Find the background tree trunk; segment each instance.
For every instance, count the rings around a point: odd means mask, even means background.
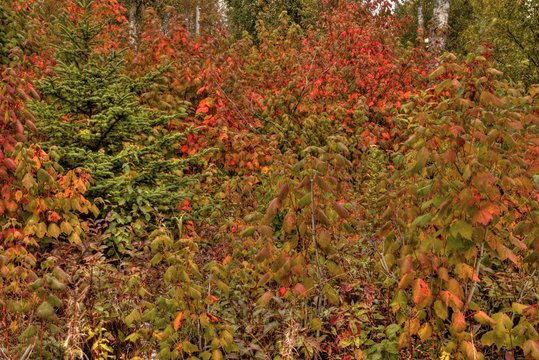
[[[416,38],[416,42],[420,47],[424,46],[425,34],[425,25],[423,5],[421,1],[419,1],[417,7],[417,22],[418,22]]]
[[[197,5],[195,9],[195,34],[196,36],[200,35],[200,7]]]
[[[448,32],[448,22],[450,6],[450,0],[435,0],[434,4],[430,37],[431,49],[434,53],[440,53],[445,49]]]
[[[143,16],[144,6],[144,0],[130,0],[129,5],[128,15],[129,29],[129,43],[132,48],[137,51],[139,47],[140,41],[140,36],[142,29]]]

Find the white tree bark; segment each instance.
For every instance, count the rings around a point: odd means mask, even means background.
[[[169,34],[169,27],[171,19],[171,12],[173,11],[173,7],[162,2],[156,2],[156,5],[155,5],[160,22],[160,26],[161,32],[163,35],[168,36]]]
[[[419,46],[423,46],[424,45],[425,35],[425,29],[424,18],[423,5],[421,1],[418,2],[417,17],[418,24],[417,31],[417,38],[416,40]]]
[[[435,0],[434,5],[432,21],[432,25],[430,38],[431,48],[433,52],[437,53],[441,52],[445,49],[448,31],[449,30],[448,23],[449,14],[450,6],[450,0]]]
[[[139,47],[140,41],[140,35],[142,30],[143,14],[144,8],[144,4],[143,0],[131,0],[129,4],[128,16],[129,34],[129,43],[132,48],[137,52]]]
[[[228,9],[225,0],[217,0],[218,7],[219,13],[224,24],[225,21],[226,23],[227,17],[227,13]]]
[[[195,9],[195,34],[196,36],[200,35],[200,7],[197,5]]]

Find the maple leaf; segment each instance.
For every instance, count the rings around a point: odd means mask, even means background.
[[[494,215],[499,215],[500,213],[500,209],[498,205],[494,203],[488,203],[477,211],[473,217],[473,221],[480,224],[484,225],[488,225],[491,221],[492,220]]]

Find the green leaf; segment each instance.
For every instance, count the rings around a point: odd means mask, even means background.
[[[39,278],[34,281],[34,282],[29,285],[30,289],[34,290],[34,291],[40,288],[44,285],[44,280],[41,278]]]
[[[65,306],[64,305],[62,301],[55,295],[50,293],[47,299],[47,302],[51,304],[54,308],[61,309]]]
[[[526,309],[530,306],[522,304],[515,302],[513,302],[512,305],[512,309],[514,313],[518,315],[522,315],[525,309]]]
[[[52,274],[53,276],[58,279],[64,282],[68,282],[71,280],[71,276],[69,275],[58,266],[57,266],[53,269]]]
[[[325,284],[323,288],[323,293],[327,300],[333,305],[338,306],[340,302],[340,300],[339,296],[337,292],[331,285],[327,284]]]
[[[47,171],[42,168],[40,168],[37,172],[37,178],[39,182],[43,183],[48,185],[54,183],[54,179],[52,177]]]
[[[63,291],[66,287],[66,285],[56,278],[54,277],[50,277],[48,283],[49,287],[54,290],[56,290]]]
[[[45,319],[50,319],[55,313],[54,309],[52,305],[46,301],[43,301],[40,306],[37,308],[36,313],[40,318]]]
[[[61,232],[61,231],[57,224],[53,222],[51,222],[48,227],[47,232],[48,235],[56,239],[58,238]]]
[[[459,234],[465,239],[470,240],[472,239],[473,232],[473,228],[471,224],[463,220],[459,220],[450,227],[450,232],[453,237],[456,237],[458,233]]]
[[[150,260],[150,264],[153,266],[155,266],[161,263],[163,258],[162,254],[160,253],[156,253],[152,259]]]
[[[60,226],[60,229],[64,234],[69,235],[73,232],[73,228],[71,224],[67,221],[63,221]]]
[[[21,341],[26,340],[36,335],[37,331],[36,327],[32,325],[29,325],[19,336],[19,340]]]
[[[448,311],[447,307],[442,301],[438,300],[436,300],[433,306],[437,317],[441,319],[442,320],[446,320],[448,317]]]
[[[47,225],[43,222],[41,222],[37,224],[36,229],[36,236],[40,239],[44,237],[47,231]]]
[[[26,188],[24,189],[29,190],[34,187],[38,185],[37,184],[35,180],[31,174],[29,173],[28,173],[23,177],[22,181],[22,185]]]
[[[465,245],[462,239],[457,237],[449,236],[447,242],[446,250],[452,252],[450,251],[454,251],[462,249],[466,246]]]
[[[418,172],[424,168],[430,156],[430,151],[426,148],[428,147],[423,147],[417,152],[416,157],[416,163],[412,171],[414,172]]]
[[[484,334],[481,338],[481,344],[485,346],[491,346],[494,344],[499,348],[503,346],[505,342],[506,338],[506,336],[502,333],[493,330]]]
[[[135,333],[132,333],[125,338],[125,341],[129,341],[133,343],[136,343],[141,337],[141,335],[137,332],[133,332]]]
[[[127,316],[124,319],[124,323],[129,327],[131,327],[133,324],[141,319],[141,314],[139,310],[137,309],[133,309],[131,313]]]
[[[182,341],[182,349],[189,354],[199,351],[199,349],[197,345],[193,344],[187,340],[183,340],[185,341]]]
[[[394,313],[402,309],[405,309],[407,305],[408,301],[406,296],[406,292],[402,290],[398,290],[395,295],[390,305]]]
[[[312,193],[308,192],[298,200],[298,207],[301,208],[302,208],[310,204],[312,200],[311,194]]]
[[[432,214],[428,213],[430,214],[427,214],[416,217],[412,223],[412,226],[418,226],[423,227],[428,224],[429,224],[432,219]]]
[[[248,237],[253,235],[256,229],[256,227],[255,226],[251,226],[245,229],[240,233],[240,237]]]

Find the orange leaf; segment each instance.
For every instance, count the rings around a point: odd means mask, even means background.
[[[455,270],[457,274],[462,280],[466,280],[469,279],[475,282],[480,282],[480,280],[475,272],[475,270],[470,265],[463,263],[459,263],[458,265],[457,263]]]
[[[457,311],[453,313],[452,320],[452,325],[455,331],[457,332],[461,332],[465,330],[467,325],[466,322],[464,315],[459,311]]]
[[[182,324],[183,320],[183,311],[179,311],[174,321],[173,326],[176,331],[178,331]]]
[[[400,289],[406,289],[413,280],[414,280],[415,276],[415,271],[410,271],[402,276],[399,282],[398,287]]]
[[[413,286],[412,295],[413,300],[416,305],[419,305],[425,302],[425,300],[426,300],[431,297],[431,291],[428,285],[424,280],[420,279],[416,279]]]
[[[226,266],[229,264],[232,259],[230,255],[227,255],[223,260],[223,265]]]
[[[205,106],[204,106],[197,108],[196,114],[200,114],[201,113],[205,114],[209,112],[209,107]]]
[[[467,359],[473,360],[478,359],[480,359],[479,353],[473,343],[468,341],[463,341],[461,344],[461,348],[465,355]]]
[[[210,321],[214,323],[218,323],[220,321],[218,317],[210,313],[207,313],[208,318],[209,316]]]
[[[476,212],[476,213],[473,217],[474,222],[479,223],[483,225],[487,225],[492,219],[494,214],[495,215],[499,215],[500,213],[500,209],[497,204],[492,203],[490,203],[485,206],[484,206]]]
[[[457,296],[449,291],[445,290],[444,291],[440,291],[440,298],[442,299],[446,306],[449,306],[452,302],[455,307],[459,309],[462,308],[463,304],[462,300]]]

